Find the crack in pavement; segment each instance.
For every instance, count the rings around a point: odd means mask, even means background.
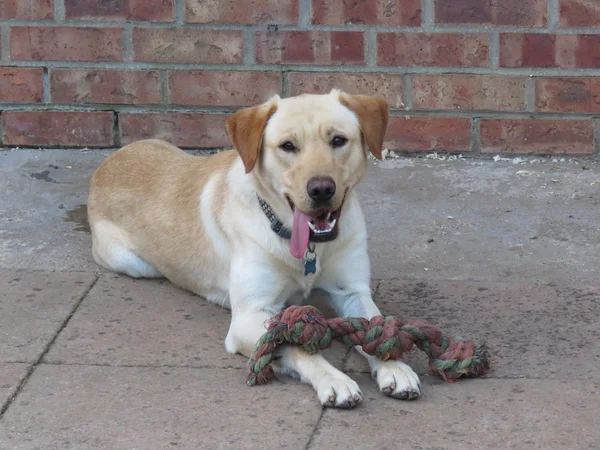
[[[0,421],[6,412],[24,388],[37,367],[41,364],[43,359],[55,342],[60,334],[65,328],[84,300],[100,278],[100,275],[97,275],[88,288],[84,291],[71,310],[68,316],[62,323],[60,327],[41,353],[37,360],[29,367],[26,374],[20,382],[10,397],[5,401],[0,410]]]

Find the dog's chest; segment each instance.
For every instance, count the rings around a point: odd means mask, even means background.
[[[306,300],[317,285],[320,280],[322,272],[321,261],[317,260],[312,262],[308,261],[308,268],[307,265],[307,261],[302,261],[302,264],[298,264],[294,271],[290,275],[290,283],[293,285],[292,290],[294,292],[294,296],[298,297],[298,301],[302,300]]]

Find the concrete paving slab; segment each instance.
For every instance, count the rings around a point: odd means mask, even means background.
[[[367,178],[359,189],[370,235],[370,248],[374,278],[478,280],[522,282],[528,281],[595,284],[600,263],[600,227],[597,216],[600,194],[600,165],[595,161],[582,159],[565,161],[543,158],[514,165],[511,161],[465,160],[454,161],[410,158],[400,158],[371,165]],[[90,237],[83,222],[90,176],[110,151],[36,150],[0,151],[0,192],[7,192],[0,200],[0,267],[51,270],[82,270],[99,271],[92,258]]]
[[[28,369],[31,365],[20,363],[0,363],[0,411],[6,403],[15,393],[18,386],[27,373]]]
[[[363,208],[368,222],[370,236],[369,245],[375,277],[382,278],[512,281],[597,284],[596,268],[600,262],[600,226],[596,218],[600,201],[600,165],[584,163],[572,164],[551,162],[514,164],[509,161],[495,163],[491,161],[435,161],[419,159],[401,159],[382,162],[374,167],[361,187]]]
[[[225,351],[224,342],[230,324],[230,311],[209,303],[202,298],[175,287],[165,280],[138,280],[113,274],[106,274],[101,277],[84,301],[45,357],[45,361],[54,363],[124,365],[213,367],[222,368],[232,367],[245,369],[248,359],[240,355],[230,355]],[[348,351],[347,347],[338,344],[327,352],[330,361],[340,368]],[[244,376],[240,377],[240,384],[244,383]]]
[[[82,450],[103,448],[112,450],[151,449],[261,449],[269,448],[304,449],[321,415],[321,408],[311,388],[296,382],[284,383],[275,382],[267,386],[251,388],[240,383],[239,370],[176,368],[130,368],[40,365],[0,422],[0,448],[13,450],[38,449]]]
[[[99,271],[91,253],[91,236],[81,224],[82,206],[86,204],[89,190],[89,180],[93,172],[109,152],[72,150],[58,151],[18,150],[0,152],[0,189],[5,195],[0,196],[0,267],[38,270],[81,271]]]
[[[429,386],[421,399],[408,403],[386,398],[379,393],[373,383],[367,383],[367,375],[356,376],[367,399],[358,409],[353,411],[326,410],[311,441],[310,449],[451,449],[587,449],[600,448],[600,430],[597,425],[597,418],[600,414],[600,386],[597,382],[545,380],[472,380],[451,384],[446,383]]]
[[[33,272],[13,271],[0,271],[0,362],[26,362],[31,363],[37,360],[71,313],[73,308],[92,284],[96,277],[88,273]]]
[[[435,324],[449,334],[459,335],[476,342],[486,342],[495,361],[490,377],[515,377],[589,380],[600,381],[600,289],[591,287],[548,286],[498,283],[438,282],[402,282],[384,279],[379,286],[376,299],[383,312],[407,320],[416,319]],[[368,372],[368,367],[359,355],[352,351],[346,363],[346,370]],[[421,374],[427,372],[426,358],[417,349],[408,360]]]

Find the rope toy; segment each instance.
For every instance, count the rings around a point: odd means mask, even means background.
[[[335,338],[349,346],[361,346],[364,352],[384,360],[396,360],[415,346],[429,355],[429,365],[432,372],[447,382],[454,382],[461,378],[473,378],[487,373],[489,368],[489,356],[485,345],[476,345],[459,337],[446,337],[436,326],[418,321],[407,322],[398,320],[390,316],[376,316],[369,320],[355,317],[326,319],[318,309],[312,306],[290,306],[270,319],[266,333],[260,338],[249,361],[249,374],[247,380],[249,386],[265,384],[275,376],[271,363],[276,357],[276,349],[279,344],[297,344],[308,353],[312,354],[330,347]]]

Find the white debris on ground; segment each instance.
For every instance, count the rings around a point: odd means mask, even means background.
[[[466,156],[462,154],[444,153],[440,153],[436,152],[424,154],[412,153],[411,154],[393,151],[385,148],[382,152],[382,160],[403,160],[422,159],[451,162],[452,161],[476,161],[480,162],[491,161],[495,163],[509,163],[514,165],[537,164],[561,164],[588,165],[597,164],[600,160],[593,155],[569,157],[536,156],[509,157],[497,155],[490,158],[490,155],[482,154],[469,154]],[[382,162],[369,153],[368,158],[375,164]]]

